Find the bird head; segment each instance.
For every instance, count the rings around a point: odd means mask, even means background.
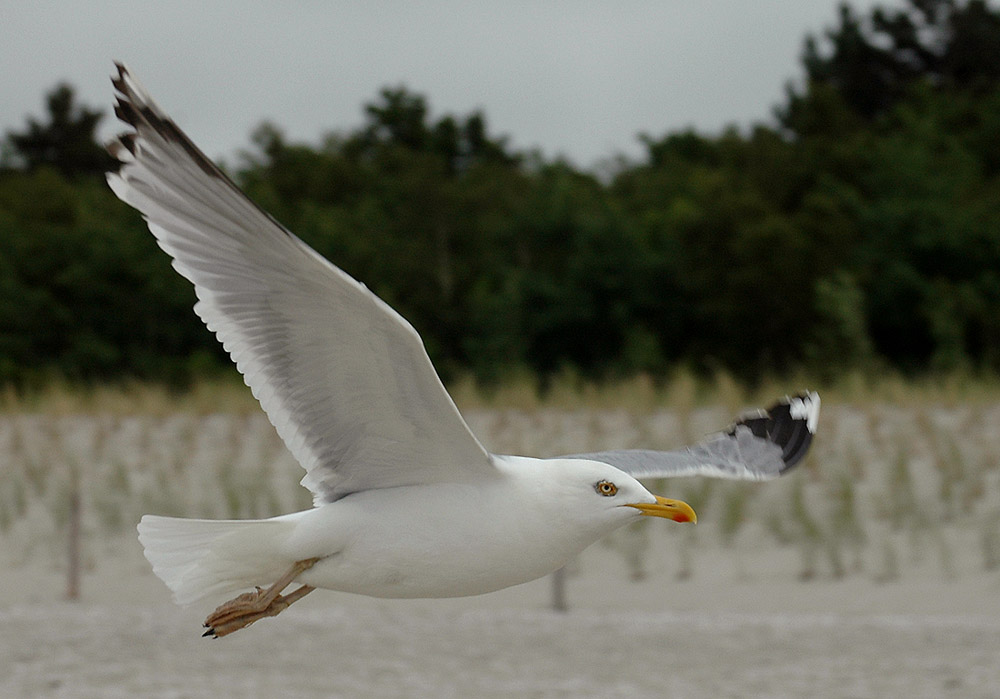
[[[665,518],[678,522],[697,522],[697,517],[693,509],[683,501],[658,496],[651,493],[634,477],[608,464],[584,459],[565,458],[546,460],[536,466],[538,477],[545,477],[549,497],[553,497],[586,518],[605,520],[622,526],[638,516],[649,516]]]

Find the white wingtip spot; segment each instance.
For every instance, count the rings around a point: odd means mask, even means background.
[[[789,406],[790,414],[793,419],[805,419],[807,428],[811,434],[815,434],[817,429],[820,406],[821,402],[817,392],[809,392],[803,396],[799,396],[789,399]]]

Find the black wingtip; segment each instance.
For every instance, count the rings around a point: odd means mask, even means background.
[[[786,397],[767,409],[740,419],[729,429],[729,434],[734,434],[737,427],[742,426],[748,427],[755,436],[767,439],[781,448],[784,466],[779,473],[784,473],[799,463],[807,453],[816,430],[821,400],[816,392],[806,392],[795,396]]]
[[[123,155],[126,151],[132,155],[136,156],[136,141],[152,133],[156,134],[167,143],[178,145],[209,176],[221,179],[232,185],[229,179],[184,133],[158,106],[123,62],[115,61],[117,76],[112,76],[112,85],[117,93],[114,113],[118,119],[133,130],[118,136],[108,148],[112,156],[124,163],[128,159]]]

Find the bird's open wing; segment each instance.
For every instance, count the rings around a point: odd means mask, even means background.
[[[135,131],[120,136],[108,149],[123,165],[107,179],[116,196],[142,212],[161,248],[172,256],[174,268],[194,284],[197,296],[196,312],[222,342],[288,448],[306,470],[302,483],[314,493],[316,503],[332,501],[356,490],[456,480],[496,472],[487,453],[468,428],[434,370],[420,338],[410,324],[365,287],[319,255],[254,204],[187,137],[156,104],[121,64],[113,84],[118,92],[115,114]]]
[[[792,468],[806,455],[816,429],[820,405],[819,395],[812,392],[781,400],[770,408],[743,416],[728,430],[701,443],[681,450],[668,452],[632,449],[573,455],[569,458],[583,458],[607,463],[637,478],[652,478],[695,475],[748,480],[765,480],[777,477]]]

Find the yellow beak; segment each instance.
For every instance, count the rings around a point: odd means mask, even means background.
[[[693,509],[685,502],[654,496],[657,503],[642,503],[628,504],[627,506],[637,508],[643,515],[661,517],[675,521],[697,523],[697,516]]]

